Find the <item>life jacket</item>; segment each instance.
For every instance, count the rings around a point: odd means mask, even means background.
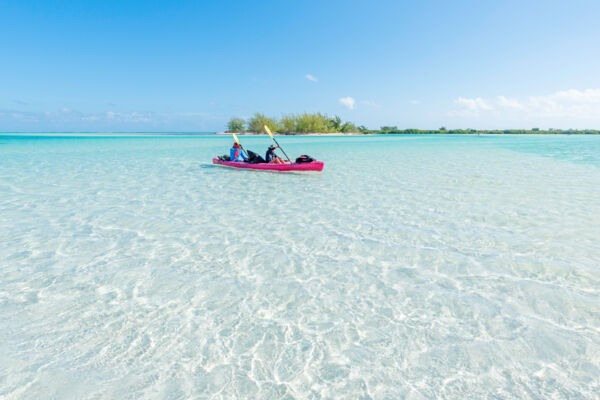
[[[242,152],[240,148],[236,148],[232,147],[230,150],[230,161],[244,161],[245,159],[245,157]]]
[[[266,151],[265,159],[267,163],[272,161],[273,159],[277,158],[277,156],[274,149],[270,149]]]

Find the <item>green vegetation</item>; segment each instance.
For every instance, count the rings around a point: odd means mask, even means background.
[[[353,123],[347,122],[342,125],[341,130],[342,133],[349,133],[358,132],[358,129]]]
[[[270,130],[275,132],[279,131],[279,125],[277,120],[273,118],[266,117],[266,116],[260,113],[255,113],[254,116],[247,121],[247,130],[250,132],[256,132],[254,133],[264,132],[264,125],[268,126]]]
[[[279,119],[267,117],[260,113],[255,113],[254,116],[246,121],[240,118],[232,117],[227,125],[227,132],[243,132],[245,127],[247,132],[263,133],[263,126],[267,125],[272,132],[284,133],[358,133],[360,129],[350,122],[343,122],[339,116],[330,117],[325,114],[317,113],[285,114]]]
[[[504,134],[508,135],[513,134],[534,134],[538,135],[543,134],[600,134],[600,130],[584,129],[586,130],[577,130],[571,129],[565,130],[555,129],[543,130],[536,128],[530,130],[524,129],[491,130],[461,129],[447,129],[443,127],[437,130],[405,129],[399,129],[396,127],[383,126],[379,130],[359,129],[359,131],[364,134]],[[361,126],[360,128],[365,128]]]
[[[279,130],[277,131],[284,132],[294,132],[296,128],[296,120],[295,116],[291,115],[283,115],[279,122]]]
[[[235,118],[231,118],[227,125],[227,131],[225,132],[243,132],[244,130],[244,126],[245,122],[243,119],[234,117]]]
[[[330,117],[326,114],[318,113],[285,114],[279,119],[268,117],[260,113],[256,113],[247,121],[241,118],[231,118],[227,125],[227,132],[245,132],[264,133],[263,126],[267,125],[271,131],[285,134],[304,133],[351,133],[374,134],[508,134],[596,134],[600,134],[600,130],[576,130],[570,129],[566,130],[554,129],[543,130],[537,127],[530,130],[524,129],[490,130],[462,129],[447,129],[444,125],[436,130],[424,130],[411,128],[407,129],[400,129],[396,126],[381,126],[378,130],[369,129],[362,125],[358,127],[350,122],[343,122],[339,116]]]

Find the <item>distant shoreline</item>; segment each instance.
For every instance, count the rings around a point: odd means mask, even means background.
[[[326,133],[322,132],[308,133],[295,133],[291,132],[283,133],[274,132],[274,134],[284,136],[361,136],[368,135],[368,133],[362,133],[358,132],[350,133],[342,133],[338,132]],[[245,132],[216,132],[215,135],[222,135],[220,136],[229,135],[233,133],[240,136],[267,136],[267,133]]]
[[[378,135],[384,136],[389,135],[406,135],[410,136],[429,135],[466,136],[516,136],[520,135],[537,136],[573,135],[582,136],[595,136],[600,135],[600,131],[594,130],[569,130],[535,131],[515,130],[505,131],[499,130],[497,131],[442,131],[396,132],[357,132],[347,133],[335,132],[327,133],[323,132],[307,133],[291,133],[273,132],[278,136],[294,136],[303,137],[308,136],[323,137],[327,136],[334,137],[347,137]],[[0,132],[0,137],[12,136],[51,137],[153,137],[179,137],[202,136],[230,136],[234,133],[239,136],[259,137],[268,136],[264,133],[248,132]]]
[[[439,131],[417,130],[407,129],[409,130],[394,132],[386,132],[376,131],[344,133],[338,132],[332,132],[328,133],[324,132],[307,133],[283,132],[274,132],[274,134],[282,136],[354,136],[377,135],[504,135],[508,136],[513,135],[594,135],[600,135],[600,130],[553,130],[549,131],[523,130],[475,130],[471,131],[465,130],[455,130]],[[241,136],[266,136],[266,133],[248,132],[216,132],[215,135],[221,136],[235,134]]]
[[[266,128],[281,135],[288,135],[293,136],[300,135],[315,136],[338,135],[394,134],[473,134],[477,135],[488,134],[594,134],[600,134],[600,129],[556,129],[552,128],[542,129],[535,126],[529,129],[449,129],[445,126],[435,129],[400,128],[396,125],[384,125],[376,129],[370,129],[363,125],[357,125],[348,121],[344,122],[339,116],[331,116],[321,113],[284,114],[281,118],[273,118],[257,112],[249,118],[232,117],[226,125],[225,132],[217,132],[217,134],[236,133],[241,135],[263,134]]]

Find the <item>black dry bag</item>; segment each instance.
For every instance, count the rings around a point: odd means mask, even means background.
[[[315,161],[315,159],[307,155],[301,155],[294,161],[297,163],[309,163]]]
[[[248,155],[248,159],[247,162],[251,164],[264,163],[266,162],[261,156],[256,153],[249,150],[247,151]]]

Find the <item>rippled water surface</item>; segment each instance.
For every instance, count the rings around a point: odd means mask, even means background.
[[[290,156],[307,153],[326,162],[322,174],[298,175],[233,170],[211,166],[211,157],[229,151],[230,137],[28,137],[0,136],[0,398],[316,398],[597,398],[600,388],[600,137],[566,136],[485,136],[283,137],[279,139]],[[242,138],[248,148],[263,152],[269,143],[266,138]]]

